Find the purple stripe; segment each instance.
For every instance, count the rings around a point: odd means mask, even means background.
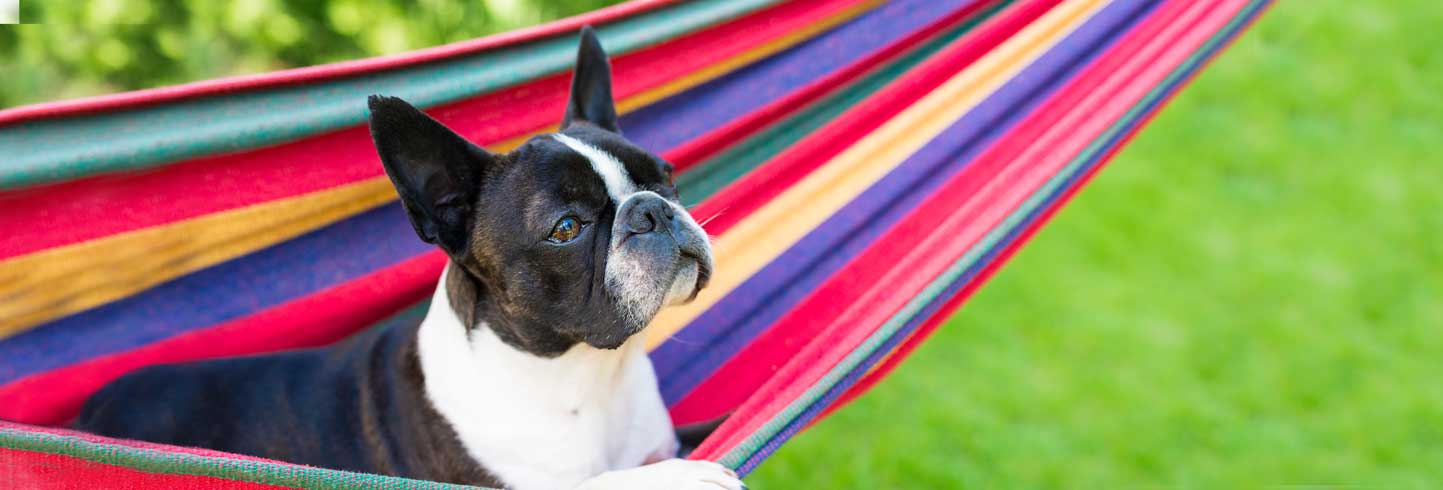
[[[981,0],[897,0],[872,10],[822,34],[772,56],[623,116],[619,125],[633,141],[656,153],[664,152],[725,124],[859,59],[955,11]]]
[[[1045,202],[1031,213],[963,274],[921,310],[881,346],[807,409],[742,464],[738,470],[742,474],[748,474],[762,461],[834,403],[863,377],[871,368],[893,351],[925,322],[938,313],[942,306],[976,278],[981,269],[993,262],[1001,251],[1006,249],[1023,231],[1027,229],[1068,190],[1079,185],[1080,179],[1101,162],[1109,150],[1121,144],[1124,138],[1147,120],[1146,115],[1156,111],[1167,98],[1165,95],[1147,101],[1138,116],[1126,122],[1123,130],[1114,134],[1103,142],[1103,147],[1086,163],[1069,175],[1065,183],[1048,196]],[[1161,86],[1164,94],[1175,93],[1189,76],[1204,66],[1206,61],[1182,68],[1185,75]],[[1269,2],[1262,0],[1251,5],[1240,16],[1249,20],[1257,16]],[[1214,56],[1226,43],[1217,43],[1202,52],[1205,60]],[[1236,36],[1240,29],[1233,29],[1221,35],[1230,38]],[[1239,27],[1247,25],[1245,20]]]
[[[394,203],[358,215],[248,255],[191,273],[131,297],[44,324],[0,341],[0,385],[24,376],[107,354],[135,348],[185,332],[241,317],[357,278],[371,272],[431,250],[432,246],[417,239],[399,204]]]
[[[1143,0],[1124,0],[1110,4],[903,163],[692,322],[652,354],[657,371],[662,374],[661,391],[668,404],[677,401],[790,310],[822,282],[867,247],[891,225],[901,219],[949,176],[954,174],[1025,115],[1113,41],[1124,30],[1157,3]]]

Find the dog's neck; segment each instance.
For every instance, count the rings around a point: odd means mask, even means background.
[[[475,325],[466,325],[462,319],[467,316],[456,313],[447,277],[461,272],[449,263],[440,280],[428,312],[418,332],[418,347],[421,351],[422,371],[429,385],[434,385],[438,389],[454,380],[459,382],[457,386],[444,386],[447,395],[462,392],[476,392],[480,382],[492,388],[516,388],[525,390],[533,402],[553,402],[564,405],[575,399],[608,395],[605,389],[609,379],[615,377],[627,360],[646,356],[640,340],[634,339],[615,350],[595,349],[583,343],[576,343],[559,356],[545,357],[525,352],[505,342],[480,318]],[[537,397],[533,395],[545,395],[547,390],[555,390],[554,396]]]
[[[522,482],[558,479],[568,481],[610,470],[639,464],[651,449],[617,448],[632,438],[630,417],[641,415],[653,418],[660,416],[667,429],[670,421],[656,396],[655,380],[642,341],[637,337],[615,350],[600,350],[578,342],[556,357],[543,357],[519,350],[503,341],[485,324],[465,325],[453,307],[446,275],[461,273],[452,263],[443,274],[427,315],[417,331],[418,354],[428,399],[456,432],[465,449],[488,470],[520,488]],[[660,407],[660,414],[636,409],[637,399],[649,389],[653,400],[641,400]],[[558,448],[567,448],[583,454],[557,458]]]

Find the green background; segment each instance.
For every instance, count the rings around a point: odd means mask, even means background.
[[[1283,0],[1188,88],[986,287],[883,385],[785,446],[748,481],[755,488],[1157,488],[1437,488],[1443,484],[1443,162],[1436,155],[1443,140],[1443,3],[1436,0]],[[47,24],[0,29],[0,106],[403,51],[504,30],[594,8],[605,2],[449,1],[214,2],[206,0],[97,0],[87,9],[79,2],[25,2],[24,21]]]

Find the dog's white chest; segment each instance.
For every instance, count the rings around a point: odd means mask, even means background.
[[[670,420],[657,389],[654,371],[639,339],[616,350],[600,350],[581,344],[555,359],[543,359],[510,348],[485,327],[472,330],[470,336],[451,311],[443,287],[439,288],[427,317],[419,329],[418,350],[426,382],[426,390],[433,404],[453,427],[470,455],[514,490],[568,489],[601,472],[638,466],[649,459],[671,458],[677,447]]]

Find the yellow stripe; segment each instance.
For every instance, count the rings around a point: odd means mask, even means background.
[[[0,262],[0,338],[39,323],[133,295],[159,283],[280,242],[393,199],[395,195],[384,176],[326,190],[260,204],[30,254]],[[884,3],[874,0],[856,4],[798,30],[618,102],[618,111],[626,113],[701,84],[801,42]],[[555,126],[489,146],[494,151],[509,151],[537,133],[555,131]]]
[[[156,284],[254,251],[383,204],[395,198],[395,192],[385,175],[320,191],[216,213],[169,224],[142,229],[25,255],[0,262],[0,338],[27,327],[138,293]]]
[[[617,102],[617,114],[625,114],[714,79],[761,59],[789,48],[883,4],[884,0],[872,0],[849,7],[799,30],[795,31],[666,83],[638,93]],[[551,125],[532,132],[488,145],[488,149],[495,152],[508,152],[536,135],[558,131],[558,125]]]
[[[1067,0],[1038,19],[1007,41],[741,221],[713,242],[716,267],[709,286],[691,304],[664,310],[647,329],[648,348],[654,348],[714,304],[743,281],[750,277],[871,185],[944,130],[1062,38],[1103,5],[1102,0]]]

